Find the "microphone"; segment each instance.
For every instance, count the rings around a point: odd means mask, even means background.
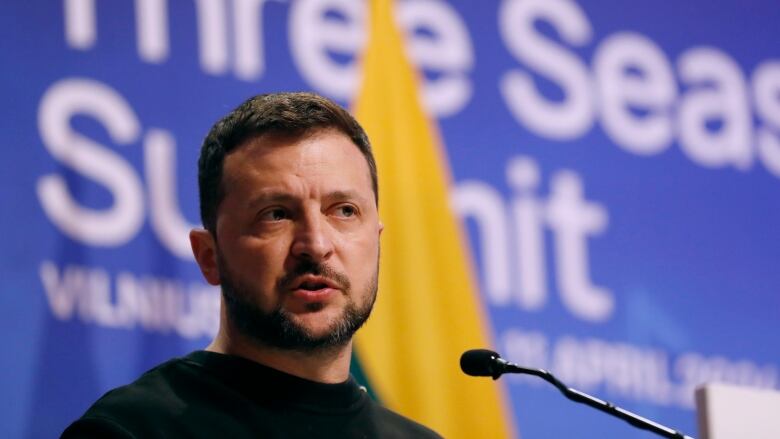
[[[485,349],[473,349],[463,353],[460,359],[460,365],[463,372],[471,376],[490,376],[495,380],[508,370],[505,369],[509,363],[502,359],[498,353]]]
[[[497,353],[493,351],[485,349],[473,349],[463,353],[460,360],[460,365],[463,372],[471,376],[487,376],[491,377],[495,380],[505,373],[520,373],[538,376],[553,383],[557,386],[556,382],[560,384],[552,375],[545,371],[540,369],[536,369],[526,368],[506,361]],[[555,381],[550,381],[547,377],[548,375]]]
[[[463,372],[471,376],[489,376],[495,380],[505,373],[519,373],[537,376],[551,383],[563,393],[565,397],[576,402],[582,403],[619,418],[640,429],[651,431],[664,437],[676,439],[694,439],[676,430],[642,417],[629,411],[575,389],[569,388],[548,371],[541,369],[527,368],[508,362],[500,357],[498,353],[485,349],[473,349],[463,353],[460,359],[460,365]]]

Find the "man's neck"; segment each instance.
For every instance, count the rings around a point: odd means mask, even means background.
[[[240,356],[280,371],[312,381],[324,383],[340,383],[348,380],[352,348],[352,341],[344,345],[309,351],[304,351],[281,349],[263,345],[240,334],[228,334],[224,331],[220,330],[219,334],[205,350],[230,355]]]

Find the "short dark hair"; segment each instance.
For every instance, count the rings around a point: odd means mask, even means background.
[[[198,176],[201,220],[205,228],[216,236],[216,220],[218,208],[225,195],[222,178],[224,160],[229,153],[252,139],[268,134],[301,137],[323,129],[335,129],[348,136],[364,156],[369,168],[372,186],[376,203],[378,204],[378,187],[377,168],[368,138],[363,129],[348,111],[329,99],[313,93],[301,92],[286,92],[260,95],[250,98],[220,120],[211,128],[202,145],[198,165]]]

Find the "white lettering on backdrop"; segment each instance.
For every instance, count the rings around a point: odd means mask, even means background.
[[[569,386],[591,393],[596,392],[610,398],[620,398],[668,407],[693,408],[694,389],[705,382],[724,382],[742,386],[773,389],[780,385],[780,375],[776,366],[771,364],[760,364],[747,360],[736,360],[717,355],[704,355],[694,352],[683,352],[675,356],[662,349],[589,337],[585,338],[568,335],[553,337],[538,331],[513,328],[502,333],[499,345],[507,360],[530,367],[548,369]],[[538,377],[515,375],[509,378],[513,384],[533,386],[550,386]]]
[[[732,168],[744,171],[751,170],[756,155],[771,174],[780,178],[780,94],[780,69],[776,60],[758,64],[753,79],[754,100],[749,94],[749,86],[737,63],[727,54],[715,47],[693,47],[681,54],[677,61],[678,83],[668,57],[651,39],[634,32],[621,32],[607,36],[595,48],[592,70],[573,51],[593,44],[593,31],[585,13],[576,2],[569,0],[503,0],[499,14],[501,35],[510,52],[521,65],[505,74],[500,81],[500,90],[511,113],[519,123],[541,137],[560,141],[577,139],[590,132],[598,117],[605,132],[614,143],[628,152],[643,156],[659,154],[671,146],[675,135],[682,151],[694,164],[708,168]],[[548,99],[537,87],[534,76],[541,76],[556,85],[563,93],[563,100]],[[556,41],[542,34],[535,25],[539,22],[552,26],[561,41]],[[754,129],[750,102],[755,104],[758,126]]]
[[[754,72],[752,90],[735,60],[715,47],[692,47],[677,58],[678,83],[668,57],[650,38],[629,30],[606,36],[596,47],[591,71],[572,49],[582,49],[593,43],[595,31],[582,8],[572,0],[503,0],[498,11],[500,35],[512,56],[521,64],[503,74],[498,85],[509,111],[521,125],[541,137],[568,142],[586,135],[599,118],[604,131],[616,145],[633,154],[649,156],[663,152],[676,140],[690,160],[701,167],[750,170],[756,156],[769,172],[780,178],[780,100],[776,92],[780,87],[780,69],[776,60],[760,63]],[[308,0],[289,2],[289,50],[304,79],[320,92],[344,100],[352,99],[359,83],[358,55],[365,44],[366,2],[346,0]],[[433,114],[442,118],[463,111],[472,96],[472,84],[468,75],[474,66],[474,51],[468,29],[454,8],[442,0],[399,1],[398,20],[406,34],[410,56],[421,71],[436,72],[435,79],[422,75],[424,101]],[[234,58],[232,68],[237,78],[248,81],[260,80],[265,68],[265,58],[262,17],[268,3],[287,3],[280,0],[196,0],[195,6],[200,64],[204,72],[220,76],[228,71],[230,53]],[[138,58],[149,63],[161,63],[169,59],[170,20],[167,0],[134,0]],[[65,41],[73,49],[90,50],[98,40],[96,0],[64,0]],[[563,99],[549,99],[536,87],[536,75],[549,80],[563,92]],[[535,25],[541,21],[552,26],[560,42],[543,35]],[[758,127],[753,128],[750,104],[754,103]],[[349,58],[336,60],[332,52]]]
[[[612,314],[614,307],[614,298],[608,289],[593,284],[589,275],[588,238],[604,232],[608,222],[607,211],[602,205],[584,200],[582,179],[573,171],[565,170],[555,173],[551,179],[549,199],[545,201],[535,193],[540,177],[537,163],[529,157],[518,157],[509,162],[506,178],[518,193],[506,206],[498,191],[480,181],[466,180],[459,183],[453,194],[453,206],[465,219],[475,221],[481,243],[481,257],[484,268],[484,283],[487,296],[494,305],[508,306],[512,301],[526,311],[539,310],[545,304],[547,297],[544,238],[545,227],[552,231],[554,261],[556,265],[556,279],[563,304],[574,315],[586,321],[599,322],[607,320]],[[510,285],[516,285],[516,291],[510,291]],[[510,261],[514,261],[514,270],[510,269]]]
[[[180,281],[147,275],[137,275],[127,272],[121,272],[113,279],[104,269],[77,265],[68,265],[61,267],[50,261],[43,261],[39,268],[39,274],[51,312],[57,319],[66,320],[77,318],[83,322],[109,328],[131,329],[138,327],[150,332],[173,333],[188,339],[215,336],[218,327],[219,313],[219,292],[217,288],[194,282],[187,286]]]
[[[774,176],[780,177],[780,61],[761,61],[748,76],[728,54],[715,47],[690,47],[674,61],[649,37],[626,29],[595,40],[597,33],[580,4],[570,0],[503,0],[498,11],[498,33],[517,65],[497,77],[497,87],[513,119],[534,135],[557,141],[574,141],[589,133],[597,122],[611,141],[625,152],[648,158],[664,152],[676,142],[693,164],[708,168],[731,168],[749,172],[758,161]],[[175,135],[161,128],[141,127],[135,111],[117,89],[91,78],[62,78],[51,85],[39,103],[39,130],[44,146],[58,163],[105,188],[112,196],[111,206],[100,209],[79,205],[62,176],[55,172],[39,177],[36,193],[46,215],[63,234],[88,246],[121,247],[136,237],[148,213],[151,228],[162,245],[179,258],[191,260],[187,232],[191,227],[178,208],[175,183]],[[459,182],[452,197],[459,212],[477,225],[487,298],[496,306],[515,305],[530,312],[543,309],[548,299],[546,252],[552,252],[557,290],[570,314],[589,322],[605,322],[616,309],[612,291],[590,279],[588,240],[606,232],[609,218],[607,206],[584,199],[584,179],[571,170],[559,170],[550,175],[550,192],[546,198],[538,194],[541,173],[533,159],[518,157],[507,164],[507,181],[514,194],[506,201],[498,190],[476,179]],[[262,18],[267,7],[287,7],[290,55],[304,80],[323,94],[347,100],[352,98],[359,82],[358,55],[365,43],[366,2],[343,0],[272,1],[268,0],[194,0],[200,68],[208,75],[232,74],[242,81],[259,81],[267,69]],[[466,109],[474,91],[470,76],[476,59],[468,28],[453,6],[442,0],[398,1],[397,17],[406,35],[410,55],[421,71],[436,73],[422,76],[424,101],[433,114],[444,118]],[[136,50],[140,60],[153,65],[167,62],[171,54],[169,39],[177,17],[170,17],[168,0],[133,0]],[[88,52],[98,42],[97,8],[105,5],[94,0],[63,0],[64,40],[70,48]],[[75,116],[88,117],[104,127],[112,144],[101,144],[77,132],[69,123]],[[144,170],[135,170],[117,149],[141,143],[144,149]],[[538,84],[539,76],[562,91],[562,99],[551,99]],[[578,55],[577,50],[594,48],[590,64]],[[554,236],[551,250],[544,247],[545,230]],[[538,30],[541,21],[553,29],[552,36]]]
[[[38,125],[44,145],[55,159],[74,171],[106,188],[112,194],[113,202],[109,208],[97,209],[81,206],[71,194],[63,177],[55,173],[40,177],[37,187],[38,197],[47,216],[68,237],[88,245],[111,247],[124,245],[135,237],[143,224],[145,212],[143,183],[138,173],[120,154],[74,131],[69,120],[78,115],[91,117],[105,127],[114,142],[124,146],[140,141],[141,130],[137,116],[125,99],[115,90],[97,81],[79,78],[65,78],[51,86],[45,93],[39,106]],[[188,237],[189,230],[195,226],[184,219],[179,210],[175,184],[175,142],[172,135],[164,130],[151,128],[143,138],[149,199],[153,208],[149,210],[152,227],[161,243],[173,254],[185,260],[192,260]]]

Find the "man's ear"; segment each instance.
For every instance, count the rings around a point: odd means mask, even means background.
[[[212,285],[220,285],[220,277],[217,259],[216,243],[212,234],[207,230],[198,228],[190,231],[189,237],[194,257],[206,281]]]

